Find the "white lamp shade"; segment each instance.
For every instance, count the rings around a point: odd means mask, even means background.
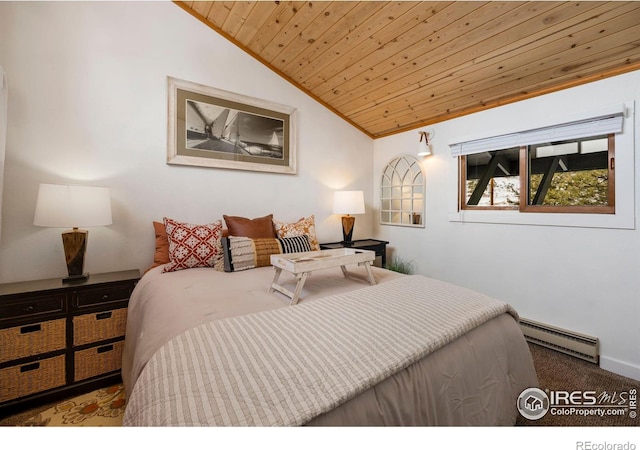
[[[420,141],[419,144],[418,156],[427,156],[431,155],[431,145],[425,141]]]
[[[38,226],[67,228],[80,227],[103,226],[112,224],[110,193],[108,188],[104,187],[78,186],[46,184],[40,184],[34,218],[34,225]]]
[[[336,191],[334,195],[333,214],[365,214],[365,208],[363,191]]]

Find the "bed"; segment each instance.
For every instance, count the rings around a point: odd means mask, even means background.
[[[403,275],[373,266],[376,286],[369,286],[364,268],[349,268],[355,278],[346,279],[339,268],[313,272],[307,280],[297,305],[290,306],[282,294],[268,292],[274,273],[272,266],[228,273],[205,267],[165,273],[157,266],[144,275],[134,290],[129,305],[122,374],[128,398],[124,426],[295,426],[467,425],[488,426],[516,424],[518,395],[526,388],[538,386],[531,355],[517,322],[517,313],[508,305],[470,290],[419,275]],[[295,286],[295,277],[282,273],[281,284]]]

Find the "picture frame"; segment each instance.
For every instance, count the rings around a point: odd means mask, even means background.
[[[168,130],[167,163],[173,165],[181,165],[289,174],[297,174],[296,147],[296,112],[295,108],[167,76],[168,80]]]

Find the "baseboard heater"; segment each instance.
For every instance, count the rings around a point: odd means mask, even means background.
[[[520,326],[527,341],[533,343],[598,364],[599,362],[599,343],[598,338],[566,330],[542,323],[523,318],[520,318]]]

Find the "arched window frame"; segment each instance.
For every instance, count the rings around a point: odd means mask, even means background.
[[[407,154],[397,156],[385,165],[381,176],[380,207],[380,224],[385,225],[391,225],[424,228],[425,220],[425,173],[421,163],[416,157]]]

